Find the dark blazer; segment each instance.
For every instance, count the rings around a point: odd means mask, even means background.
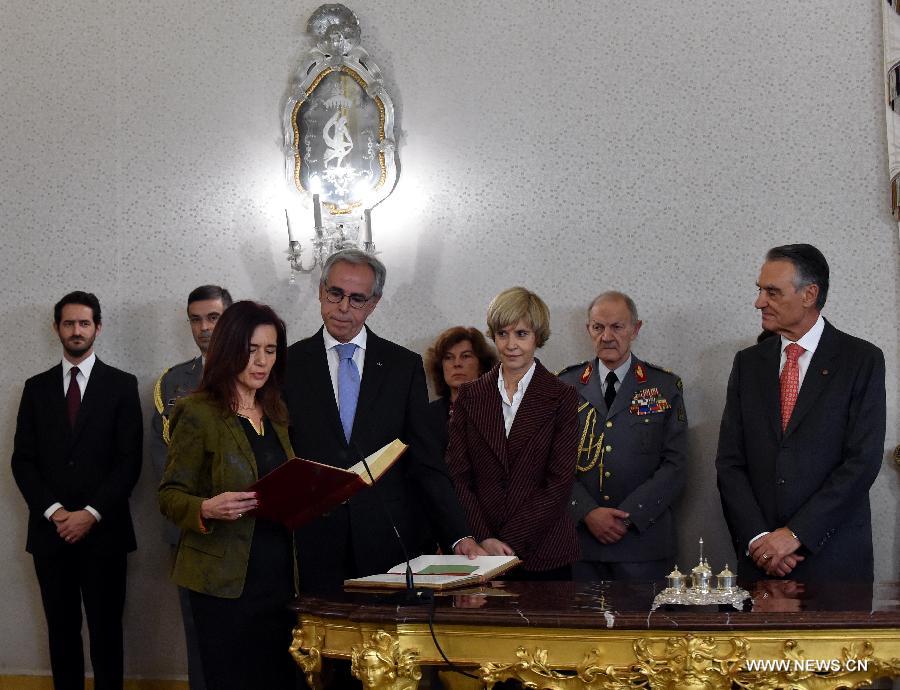
[[[36,555],[51,555],[66,547],[53,524],[42,515],[54,503],[59,502],[68,510],[79,510],[89,505],[99,512],[101,519],[88,533],[82,542],[85,549],[112,552],[135,551],[136,543],[128,500],[141,471],[143,425],[136,376],[106,365],[98,358],[93,366],[73,430],[68,420],[61,364],[26,380],[18,413],[12,460],[13,475],[29,507],[27,550]]]
[[[577,472],[569,510],[578,527],[582,560],[606,562],[639,562],[674,557],[677,549],[675,521],[671,506],[684,488],[687,458],[687,423],[680,379],[673,374],[633,357],[631,365],[608,411],[604,399],[596,359],[568,368],[559,374],[561,380],[574,386],[582,400],[579,406],[580,439],[579,466],[589,470]],[[584,517],[597,507],[613,507],[629,513],[632,526],[620,540],[613,544],[603,544],[592,535],[583,522]],[[632,407],[634,403],[644,400],[656,390],[656,406]],[[602,462],[597,443],[603,443]],[[664,399],[668,407],[659,404]]]
[[[362,490],[346,504],[296,531],[301,589],[339,586],[345,576],[362,576],[385,571],[405,559],[380,502],[384,502],[411,554],[434,551],[437,536],[446,550],[459,539],[470,534],[437,443],[430,432],[426,383],[421,357],[368,331],[365,362],[350,444],[344,439],[321,330],[316,335],[290,345],[284,394],[291,416],[291,441],[298,456],[346,469],[398,437],[410,446],[397,464],[379,479],[377,490]],[[340,549],[350,538],[352,554],[343,554]]]
[[[745,554],[749,540],[760,533],[787,525],[802,541],[801,554],[806,557],[788,577],[795,579],[873,580],[873,561],[869,490],[879,471],[884,451],[886,417],[884,356],[873,344],[839,331],[826,321],[824,332],[810,362],[786,431],[781,431],[779,374],[780,338],[771,338],[736,354],[728,385],[726,404],[721,424],[716,465],[723,509],[739,560],[739,575],[750,578],[764,575]]]
[[[429,417],[431,425],[431,432],[443,454],[446,450],[448,439],[448,432],[450,412],[450,396],[448,395],[434,400],[429,403],[428,408]]]
[[[475,381],[462,385],[451,415],[447,461],[459,497],[477,541],[493,536],[508,544],[522,561],[524,569],[536,571],[555,569],[572,563],[579,556],[575,526],[566,509],[574,478],[577,446],[577,395],[572,387],[562,382],[537,361],[535,372],[522,400],[507,439],[498,385],[499,364]]]
[[[177,584],[197,592],[225,598],[238,598],[243,591],[255,523],[255,518],[247,516],[235,521],[201,520],[202,501],[226,491],[243,491],[259,478],[256,460],[245,432],[235,415],[225,413],[204,394],[195,394],[177,401],[171,420],[171,437],[167,462],[158,494],[159,505],[163,514],[182,530],[172,577]],[[286,426],[272,422],[273,427],[288,458],[293,457]]]

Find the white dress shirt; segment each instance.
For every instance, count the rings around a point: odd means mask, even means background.
[[[516,414],[529,384],[533,377],[536,367],[536,362],[532,362],[532,365],[518,382],[517,389],[510,400],[505,385],[503,375],[503,366],[500,367],[498,378],[498,388],[500,393],[502,404],[502,410],[504,419],[506,435],[508,437]]]
[[[799,339],[795,342],[806,351],[798,358],[798,367],[799,383],[798,390],[802,386],[809,364],[821,338],[824,328],[824,319],[820,314],[813,326]],[[783,368],[787,358],[786,351],[787,346],[793,342],[781,335],[781,351],[779,369],[779,376]]]
[[[624,379],[627,375],[632,363],[632,357],[631,352],[625,362],[614,370],[609,370],[602,361],[597,358],[597,375],[602,383],[601,388],[605,397],[607,387],[606,378],[609,372],[612,371],[616,374],[617,380],[615,384],[615,390],[618,394]]]
[[[79,372],[76,376],[76,380],[79,386],[80,396],[82,400],[94,365],[96,361],[96,354],[92,352],[87,358],[77,365],[73,364],[63,357],[62,364],[63,396],[67,395],[69,384],[70,386],[70,372],[73,367],[78,366]],[[43,514],[46,519],[50,520],[52,515],[60,508],[64,507],[61,503],[56,502],[46,509]],[[87,505],[83,508],[94,517],[98,523],[101,519],[101,515],[92,507]]]
[[[338,388],[338,371],[340,358],[337,351],[336,347],[342,343],[331,336],[327,329],[323,329],[323,336],[330,376],[334,394],[334,398],[340,410],[340,404]],[[354,353],[352,358],[358,370],[361,382],[365,361],[365,355],[367,340],[367,331],[364,326],[359,334],[349,342],[358,346]]]

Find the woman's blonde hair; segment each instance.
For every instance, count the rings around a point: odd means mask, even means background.
[[[488,307],[487,316],[487,334],[491,341],[495,339],[496,332],[513,325],[522,320],[528,322],[535,334],[537,348],[542,347],[550,337],[549,309],[542,299],[536,294],[523,287],[513,287],[503,291],[493,298]]]

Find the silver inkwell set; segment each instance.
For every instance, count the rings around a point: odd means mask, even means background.
[[[668,587],[658,594],[654,599],[651,611],[665,605],[688,605],[692,606],[711,605],[730,605],[739,610],[743,610],[744,602],[751,597],[747,591],[737,586],[737,577],[727,566],[715,576],[715,586],[713,586],[713,572],[703,555],[703,538],[699,541],[700,551],[699,563],[690,571],[690,577],[680,572],[677,565],[666,578]]]

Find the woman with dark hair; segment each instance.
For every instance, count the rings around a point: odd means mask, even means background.
[[[213,333],[199,390],[177,403],[171,419],[171,439],[166,467],[159,491],[160,511],[182,530],[172,577],[179,586],[188,589],[200,646],[201,657],[208,690],[295,687],[296,667],[288,652],[293,621],[286,605],[296,592],[296,568],[292,533],[281,525],[246,515],[257,506],[256,494],[245,489],[292,456],[287,429],[288,415],[280,394],[286,362],[286,326],[269,306],[240,300],[223,313]]]
[[[441,448],[446,448],[447,440],[447,427],[452,406],[456,400],[460,385],[474,380],[491,369],[497,362],[497,357],[482,334],[474,327],[454,326],[442,332],[427,351],[425,357],[426,370],[431,379],[436,394],[440,397],[430,403],[429,410],[432,418],[434,433],[441,443]]]

